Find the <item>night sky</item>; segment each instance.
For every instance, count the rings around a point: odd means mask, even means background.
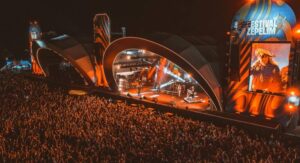
[[[1,17],[0,50],[7,49],[15,53],[21,53],[27,46],[27,33],[29,20],[33,19],[37,19],[40,23],[43,31],[47,31],[52,30],[65,33],[72,35],[86,35],[92,37],[92,19],[95,14],[104,12],[108,13],[111,19],[113,32],[120,32],[122,26],[127,27],[128,35],[143,34],[147,34],[159,31],[164,32],[172,33],[180,35],[192,35],[196,36],[207,35],[212,36],[220,41],[223,37],[230,27],[231,20],[235,12],[243,5],[246,0],[152,0],[72,0],[38,0],[29,0],[27,1],[19,1],[23,3],[17,5],[18,1],[2,2],[0,13]],[[300,0],[288,0],[294,10],[298,9],[295,13],[300,16]]]

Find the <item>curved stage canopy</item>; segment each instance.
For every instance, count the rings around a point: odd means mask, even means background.
[[[179,66],[193,77],[199,84],[203,90],[209,97],[217,110],[222,111],[220,82],[216,74],[220,74],[216,62],[218,55],[214,46],[205,41],[197,41],[193,40],[194,45],[182,38],[175,35],[160,33],[147,38],[135,37],[126,37],[116,40],[109,45],[105,51],[102,59],[105,77],[109,84],[109,87],[114,91],[118,91],[118,87],[113,74],[113,64],[118,54],[124,50],[133,49],[143,49],[157,54],[165,58]],[[73,77],[79,75],[85,80],[86,84],[92,85],[97,81],[93,59],[82,45],[74,39],[66,35],[62,35],[57,37],[46,40],[36,40],[33,46],[34,47],[33,56],[38,62],[45,76],[51,76],[49,69],[63,65],[69,64],[75,69],[78,75],[68,75]]]
[[[221,90],[219,82],[210,63],[209,63],[205,57],[210,55],[204,55],[194,46],[185,40],[177,36],[165,34],[161,34],[159,35],[155,35],[147,38],[133,37],[127,37],[118,39],[111,43],[104,53],[103,58],[103,62],[104,72],[107,80],[111,89],[118,92],[118,87],[113,74],[113,64],[115,59],[119,53],[125,50],[132,49],[141,49],[155,53],[171,61],[176,64],[182,68],[192,76],[200,85],[204,91],[211,99],[211,103],[215,106],[217,110],[222,111],[223,109],[221,102]]]
[[[92,84],[96,82],[96,77],[94,67],[92,60],[87,51],[81,44],[71,37],[67,35],[62,35],[45,41],[40,40],[36,40],[33,46],[35,50],[34,51],[34,57],[38,62],[43,71],[45,76],[49,76],[49,65],[55,64],[59,65],[59,62],[64,61],[70,63],[72,66],[79,74],[85,80],[86,84]]]

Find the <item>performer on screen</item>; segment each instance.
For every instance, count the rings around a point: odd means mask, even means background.
[[[281,90],[281,85],[280,70],[277,64],[273,59],[274,55],[269,51],[265,49],[259,48],[257,49],[256,49],[255,53],[258,58],[258,59],[253,65],[251,68],[251,75],[253,75],[253,78],[251,87],[253,91],[257,90],[261,90],[271,92],[277,92]]]

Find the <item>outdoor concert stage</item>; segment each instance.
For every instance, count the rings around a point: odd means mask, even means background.
[[[159,108],[166,108],[167,112],[179,110],[178,112],[189,112],[200,114],[207,120],[209,116],[213,122],[220,118],[225,123],[245,124],[256,126],[270,126],[274,128],[282,127],[286,130],[292,130],[300,126],[299,116],[300,96],[300,42],[300,26],[298,27],[295,13],[290,6],[282,1],[259,0],[250,1],[236,13],[226,38],[226,46],[222,48],[209,38],[189,37],[160,32],[147,35],[126,37],[111,40],[111,25],[109,16],[105,14],[97,14],[94,18],[94,42],[89,44],[83,44],[75,38],[65,34],[43,37],[42,32],[37,22],[31,23],[29,32],[33,74],[42,75],[52,80],[59,80],[66,85],[76,84],[98,89],[91,92],[102,92],[102,94],[110,94],[112,99],[122,99],[135,103],[149,105]],[[138,89],[142,89],[141,94],[138,96]],[[270,125],[269,121],[275,121],[274,125]],[[205,114],[212,111],[213,113]]]
[[[199,93],[189,102],[188,103],[185,99],[185,94],[180,97],[179,97],[172,92],[168,92],[164,91],[156,92],[158,91],[146,87],[141,90],[140,96],[139,97],[137,89],[130,89],[126,92],[122,92],[123,95],[130,96],[137,99],[143,98],[141,99],[161,104],[167,105],[180,109],[187,109],[195,111],[202,111],[210,109],[210,106],[208,97],[203,93]]]

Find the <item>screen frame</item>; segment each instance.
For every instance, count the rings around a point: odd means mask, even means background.
[[[251,51],[249,57],[248,56],[249,62],[248,70],[249,74],[247,84],[248,85],[247,90],[247,92],[256,93],[260,93],[276,95],[285,95],[285,92],[265,92],[262,90],[254,91],[250,89],[250,79],[252,59],[253,49],[253,44],[290,44],[290,52],[288,60],[288,65],[289,69],[288,72],[287,91],[291,86],[290,81],[292,77],[291,74],[293,74],[290,69],[292,64],[290,59],[291,59],[292,56],[290,56],[294,54],[292,53],[293,45],[292,41],[251,41]]]

